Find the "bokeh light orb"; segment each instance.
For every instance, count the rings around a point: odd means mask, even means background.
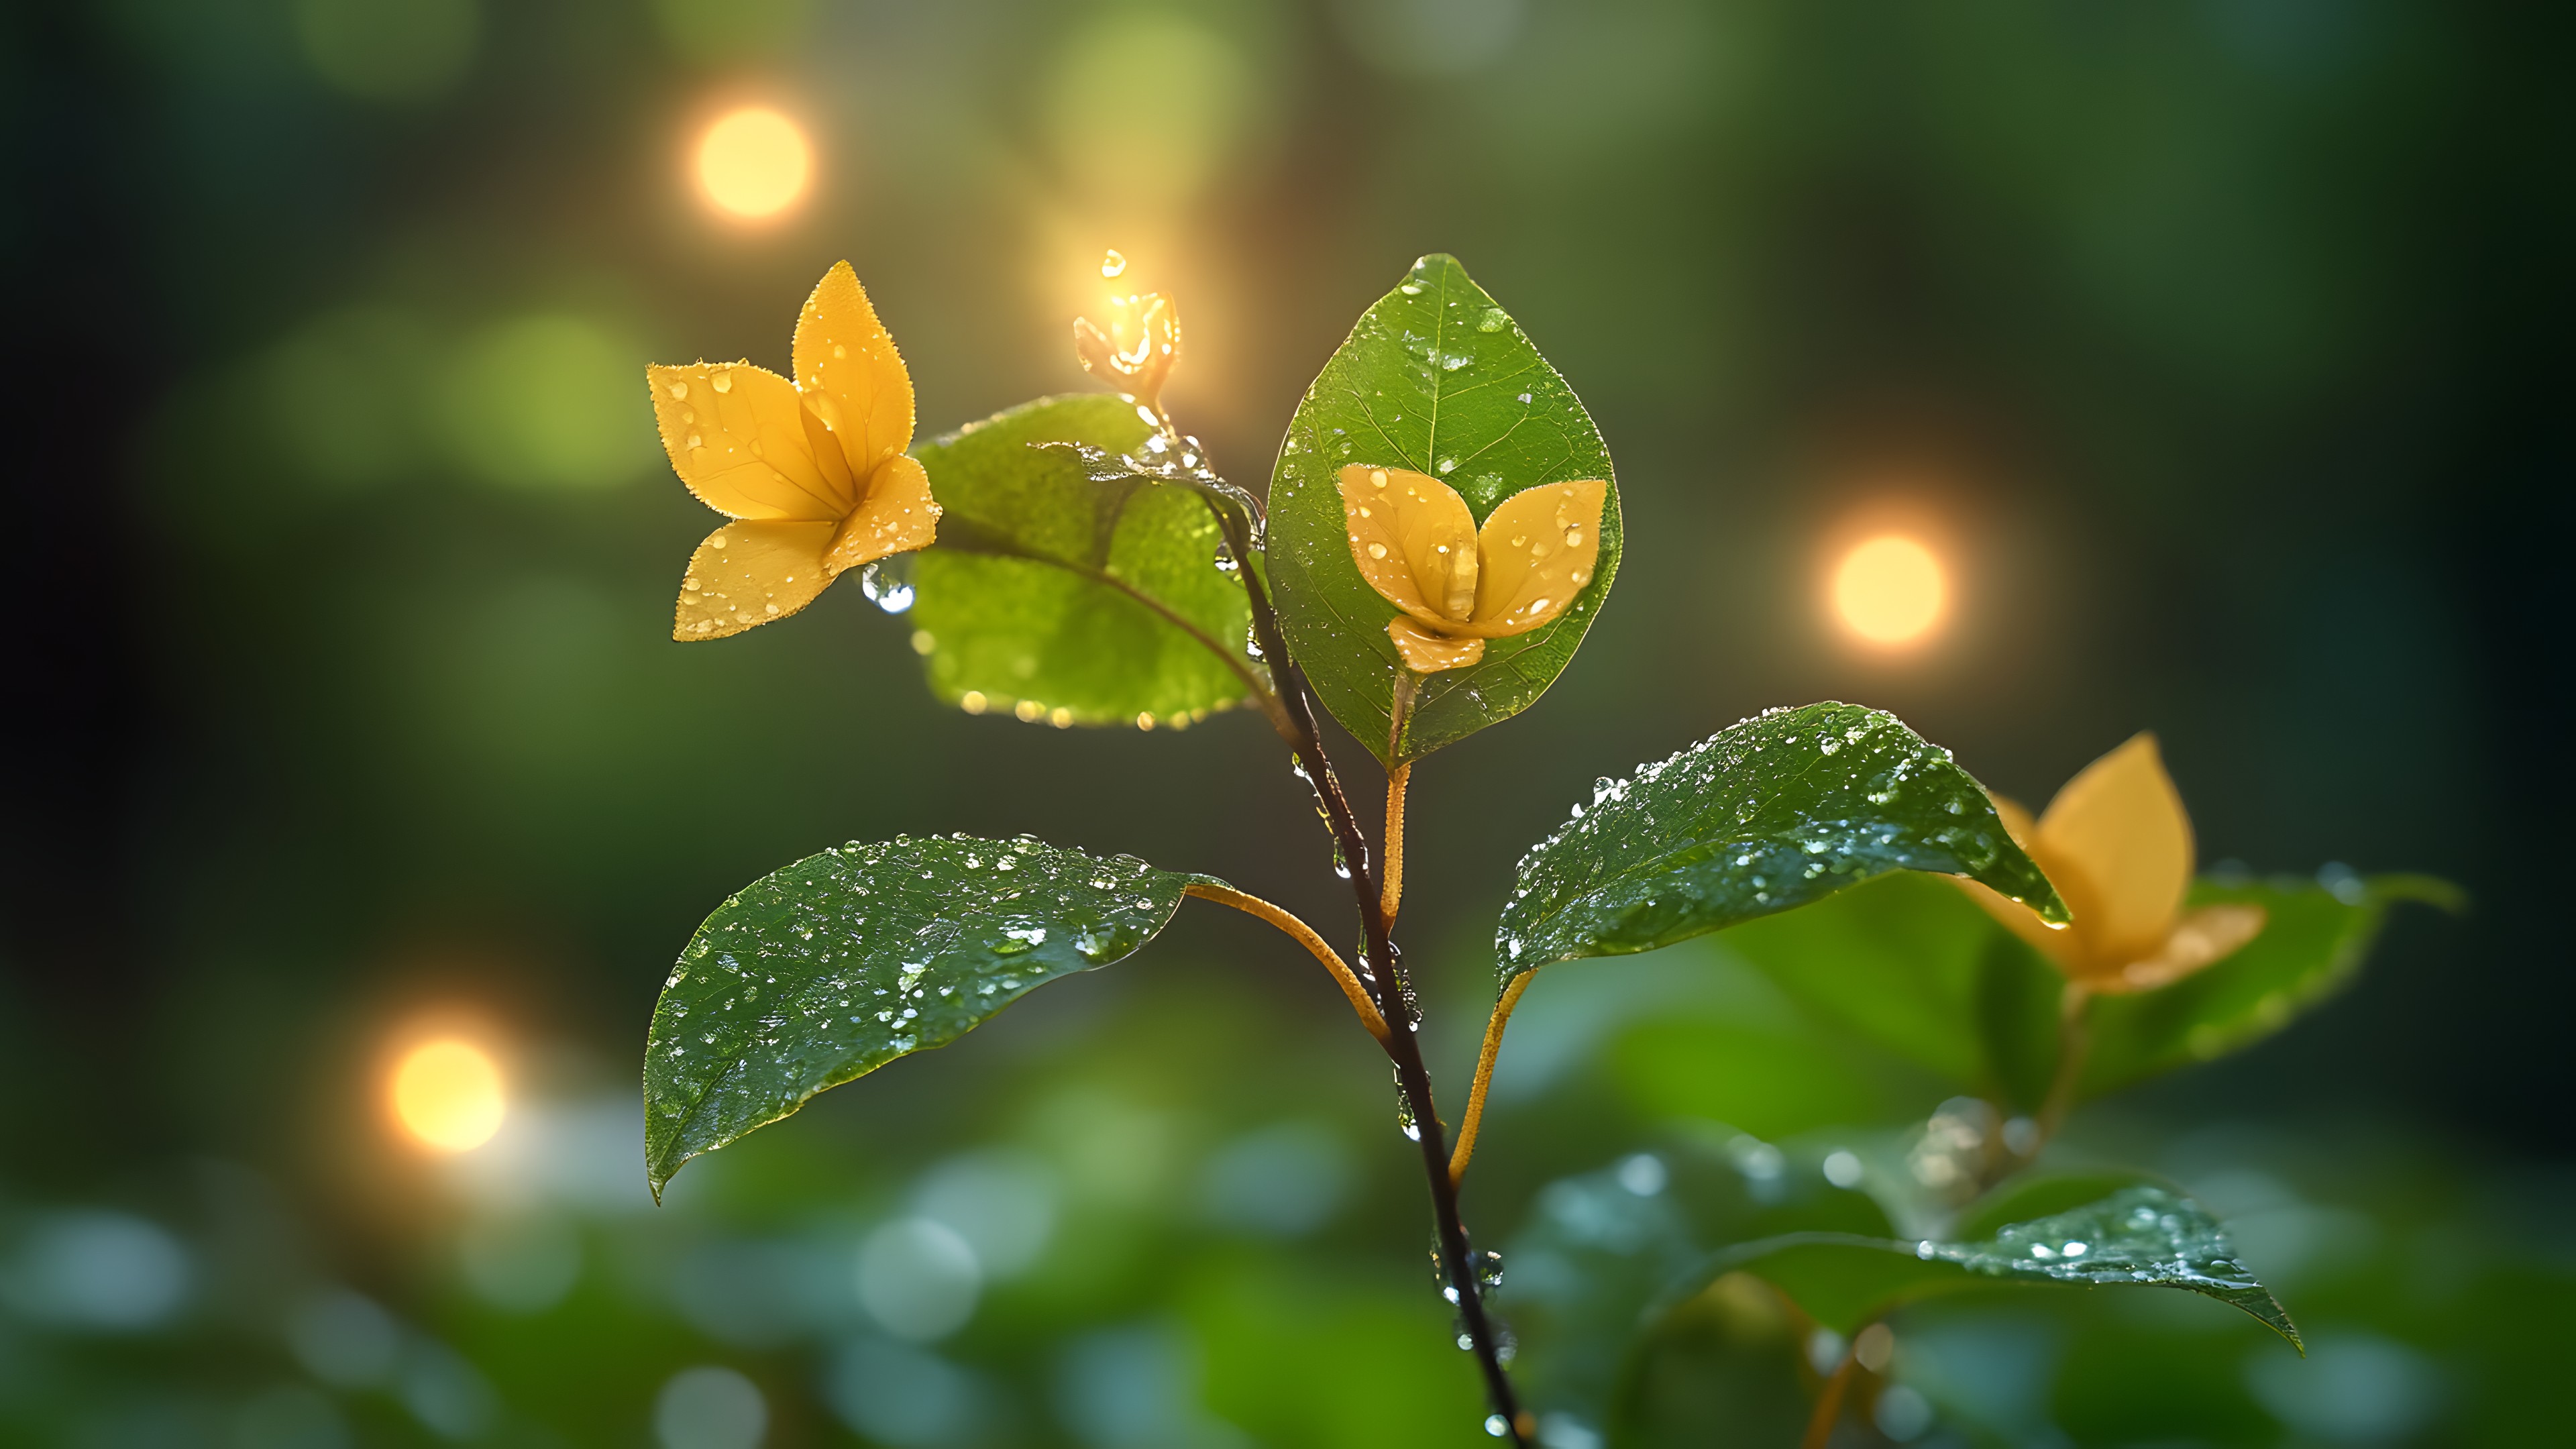
[[[710,204],[730,215],[753,220],[773,216],[794,205],[807,190],[813,171],[812,148],[803,130],[787,115],[767,107],[748,107],[727,113],[710,124],[699,139],[695,155],[696,178]]]
[[[390,1080],[390,1099],[396,1121],[415,1141],[436,1152],[455,1153],[477,1148],[495,1136],[507,1111],[502,1074],[490,1054],[472,1043],[458,1038],[441,1038],[411,1048],[398,1062]]]
[[[1833,573],[1831,593],[1834,610],[1843,625],[1859,638],[1874,645],[1895,646],[1918,642],[1939,624],[1947,605],[1948,582],[1940,559],[1919,540],[1902,534],[1885,534],[1862,541],[1845,553]]]

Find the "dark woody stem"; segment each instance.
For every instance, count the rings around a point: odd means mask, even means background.
[[[1254,636],[1272,674],[1284,719],[1273,717],[1311,785],[1347,871],[1364,934],[1363,976],[1389,1029],[1383,1044],[1394,1065],[1396,1082],[1416,1131],[1434,1211],[1441,1269],[1455,1294],[1462,1322],[1484,1377],[1491,1406],[1504,1425],[1503,1439],[1517,1448],[1526,1444],[1528,1428],[1502,1361],[1498,1335],[1484,1305],[1451,1174],[1443,1130],[1419,1048],[1418,1019],[1407,980],[1391,938],[1390,922],[1368,839],[1360,827],[1322,745],[1311,692],[1282,635],[1257,569],[1247,526],[1214,509],[1225,531],[1250,602]]]

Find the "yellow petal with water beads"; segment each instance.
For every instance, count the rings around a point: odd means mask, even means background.
[[[1587,480],[1542,485],[1507,498],[1488,518],[1479,535],[1480,577],[1472,618],[1473,632],[1482,637],[1509,637],[1533,630],[1559,617],[1592,576],[1599,549],[1600,522],[1608,496],[1607,481]]]
[[[702,502],[740,521],[709,536],[693,557],[676,606],[674,636],[684,642],[725,637],[800,610],[843,571],[931,544],[940,512],[920,463],[906,455],[914,425],[914,391],[905,364],[845,261],[829,270],[804,303],[792,340],[795,380],[743,363],[647,368],[658,424],[676,471]]]
[[[815,411],[840,442],[852,472],[863,477],[910,446],[915,428],[915,394],[904,362],[847,261],[836,263],[812,292],[799,316],[793,342],[795,381]]]
[[[1349,464],[1336,475],[1350,544],[1362,575],[1380,595],[1432,629],[1454,632],[1473,615],[1478,564],[1475,523],[1463,498],[1438,479],[1412,470]]]
[[[661,438],[677,474],[702,503],[730,517],[755,520],[837,521],[855,501],[843,468],[837,481],[818,460],[806,429],[801,398],[789,380],[747,363],[699,363],[683,366],[650,366],[647,370]]]
[[[834,575],[823,558],[838,525],[828,522],[737,522],[719,529],[702,543],[690,561],[677,604],[673,638],[685,642],[727,637],[800,610],[822,592]]]

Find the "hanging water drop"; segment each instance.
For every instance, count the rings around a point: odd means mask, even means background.
[[[1420,1127],[1402,1084],[1401,1075],[1398,1071],[1395,1076],[1397,1111],[1397,1122],[1401,1133],[1409,1140],[1419,1142],[1421,1135]]]
[[[908,553],[869,563],[862,571],[860,580],[863,593],[887,614],[903,614],[916,600],[912,577],[913,555]]]

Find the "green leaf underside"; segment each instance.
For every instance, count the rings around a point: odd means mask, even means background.
[[[980,695],[982,707],[1006,710],[1027,701],[1040,715],[1063,709],[1074,723],[1100,724],[1198,717],[1245,699],[1245,681],[1200,640],[1102,576],[1150,596],[1220,647],[1240,654],[1249,629],[1249,605],[1239,581],[1215,567],[1222,532],[1198,489],[1167,485],[1138,473],[1096,479],[1066,444],[1080,444],[1114,455],[1141,448],[1157,434],[1132,402],[1109,394],[1041,398],[917,448],[942,509],[938,542],[915,558],[912,624],[927,639],[926,670],[933,693],[953,704]]]
[[[2062,977],[2046,960],[1946,882],[1898,874],[1801,910],[1750,922],[1725,933],[1723,947],[1773,981],[1816,1022],[1938,1074],[1952,1090],[1971,1092],[2021,1111],[2036,1111],[2055,1072]],[[2266,910],[2266,929],[2243,949],[2178,983],[2152,992],[2094,998],[2082,1096],[2100,1096],[2160,1073],[2232,1052],[2272,1034],[2340,989],[2354,976],[2396,900],[2456,901],[2446,886],[2417,877],[2391,876],[2360,879],[2201,880],[2192,888],[2186,908],[2222,902],[2258,904]]]
[[[655,1195],[685,1161],[792,1114],[813,1096],[906,1055],[952,1042],[1039,984],[1118,961],[1141,947],[1168,923],[1189,884],[1208,878],[1160,871],[1128,856],[1101,857],[1028,839],[999,841],[960,836],[850,844],[806,858],[758,880],[721,905],[699,928],[666,982],[652,1020],[645,1069],[647,1167]]]
[[[1507,314],[1447,255],[1420,258],[1399,288],[1370,307],[1312,384],[1291,422],[1271,484],[1269,566],[1287,640],[1322,702],[1340,723],[1389,766],[1439,749],[1529,707],[1563,671],[1596,615],[1617,571],[1622,535],[1618,497],[1608,451],[1578,399]],[[1489,641],[1477,666],[1427,675],[1418,688],[1403,741],[1390,743],[1394,688],[1402,670],[1385,625],[1400,612],[1368,585],[1351,557],[1336,473],[1352,463],[1410,468],[1440,478],[1459,492],[1480,525],[1506,497],[1546,483],[1598,479],[1610,484],[1593,578],[1558,619],[1525,635]]]
[[[1808,903],[1890,871],[1905,869],[1967,876],[2061,921],[2065,910],[2039,868],[2015,845],[1979,783],[1890,714],[1853,705],[1829,702],[1757,715],[1620,781],[1602,781],[1592,803],[1523,857],[1495,936],[1501,981],[1554,962],[1645,951]]]
[[[2270,1036],[2347,986],[2375,944],[2392,904],[2413,899],[2457,910],[2462,898],[2454,886],[2422,876],[2394,875],[2363,878],[2345,874],[2327,883],[2292,876],[2262,881],[2205,879],[2195,884],[2187,903],[2191,907],[2226,902],[2260,904],[2267,914],[2262,934],[2231,956],[2160,991],[2096,998],[2090,1012],[2092,1043],[2080,1086],[2084,1096],[2100,1095],[2162,1072],[2231,1053]]]
[[[2159,1186],[2141,1183],[2064,1212],[2006,1225],[1989,1237],[1967,1242],[1906,1242],[1835,1233],[1800,1233],[1739,1245],[1715,1254],[1675,1297],[1675,1302],[1731,1271],[1746,1271],[1775,1285],[1818,1322],[1847,1335],[1908,1301],[1993,1280],[2095,1287],[2162,1287],[2196,1292],[2239,1308],[2305,1351],[2297,1330],[2274,1296],[2242,1266],[2218,1221],[2193,1200]]]

